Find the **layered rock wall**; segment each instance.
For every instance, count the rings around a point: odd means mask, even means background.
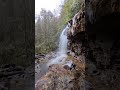
[[[41,79],[40,78],[36,84],[36,90],[65,90],[120,90],[120,83],[119,85],[120,79],[120,72],[119,74],[120,68],[120,40],[118,31],[120,30],[120,1],[118,0],[86,0],[85,3],[85,7],[78,12],[72,19],[68,21],[68,25],[69,29],[67,34],[68,38],[68,58],[65,60],[72,60],[76,66],[76,68],[71,71],[63,67],[65,66],[59,65],[52,65],[49,69],[45,76],[44,75]]]
[[[90,83],[93,90],[119,90],[120,84],[117,83],[120,82],[119,78],[120,74],[119,72],[120,68],[120,40],[118,32],[120,28],[120,1],[118,0],[86,0],[85,5],[85,20],[81,22],[84,23],[84,27],[81,26],[77,27],[77,26],[81,20],[82,19],[75,19],[75,16],[77,18],[80,12],[79,12],[73,17],[71,22],[73,22],[71,25],[70,30],[73,33],[71,34],[68,33],[68,40],[69,38],[68,48],[70,51],[74,53],[74,57],[78,58],[79,61],[81,61],[85,62],[85,80]],[[77,25],[72,24],[75,22],[74,20],[76,20]],[[79,29],[81,28],[84,28],[84,30]]]

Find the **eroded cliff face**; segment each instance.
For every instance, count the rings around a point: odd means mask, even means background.
[[[120,10],[120,1],[118,0],[108,0],[110,1],[106,0],[86,0],[85,2],[85,6],[86,10],[85,8],[86,12],[86,21],[87,21],[92,24],[93,22],[94,24],[97,20],[101,19],[102,16],[107,16],[105,15],[111,14],[117,12],[119,12]]]
[[[63,64],[58,64],[50,66],[46,75],[42,77],[37,81],[36,86],[36,90],[120,90],[120,83],[119,85],[120,79],[120,72],[119,74],[120,68],[120,40],[118,30],[119,32],[120,26],[120,1],[118,0],[85,0],[85,5],[72,19],[68,21],[68,25],[69,29],[67,34],[68,40],[68,56],[65,61],[73,61],[73,63],[77,66],[74,68],[70,69],[69,67],[65,67],[65,63]]]
[[[92,89],[95,90],[119,90],[120,88],[120,83],[119,85],[120,79],[120,72],[119,74],[120,68],[120,40],[118,30],[119,32],[120,26],[120,1],[118,0],[86,0],[85,5],[85,11],[81,11],[79,12],[74,16],[70,22],[68,22],[70,29],[68,32],[70,31],[72,33],[68,33],[68,37],[69,41],[68,45],[69,47],[68,49],[72,52],[71,55],[72,55],[80,61],[86,62],[85,63],[85,83],[86,81],[90,83],[91,83]],[[85,12],[85,16],[79,19],[77,15],[83,15],[83,12]],[[84,23],[83,26],[79,25],[80,22]],[[85,18],[85,19],[83,22],[82,19]]]
[[[45,75],[40,77],[37,81],[35,85],[35,89],[38,90],[85,90],[85,74],[84,76],[85,68],[85,62],[84,57],[80,56],[82,57],[76,57],[76,56],[73,51],[73,53],[74,55],[71,54],[71,49],[68,49],[68,51],[67,58],[64,58],[64,62],[56,64],[50,65],[48,68],[48,70]],[[83,9],[78,12],[80,13],[77,13],[73,18],[75,19],[71,19],[68,23],[69,28],[68,32],[67,36],[68,34],[68,39],[70,39],[71,44],[73,44],[73,42],[71,42],[72,36],[73,38],[77,36],[77,32],[78,33],[82,31],[84,31],[86,30],[81,27],[84,27],[85,18],[85,14],[84,9]],[[91,88],[88,82],[87,84],[87,89],[90,88]],[[84,6],[83,3],[82,5]],[[77,39],[72,39],[75,40]],[[78,58],[83,58],[81,59]],[[69,42],[68,44],[70,44]],[[72,46],[71,47],[72,49]],[[78,51],[79,53],[79,50]]]

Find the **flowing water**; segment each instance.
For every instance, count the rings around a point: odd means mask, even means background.
[[[55,58],[52,58],[46,65],[46,63],[41,65],[39,69],[38,67],[38,70],[35,71],[38,71],[38,74],[35,75],[36,79],[35,77],[35,82],[48,71],[48,67],[53,64],[55,64],[62,63],[65,59],[67,55],[67,41],[68,43],[67,37],[67,33],[68,27],[69,26],[65,27],[60,36],[59,40],[59,44],[58,51],[57,50]]]
[[[62,63],[60,62],[64,61],[65,57],[66,59],[67,53],[67,41],[68,43],[67,34],[68,26],[66,26],[62,32],[59,39],[59,45],[58,50],[56,54],[56,57],[52,59],[48,62],[48,65]]]

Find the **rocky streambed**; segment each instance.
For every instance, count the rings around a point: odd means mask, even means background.
[[[43,55],[39,54],[34,57],[36,57],[35,62],[35,82],[44,75],[45,75],[45,74],[48,70],[48,68],[47,63],[48,63],[50,59],[55,57],[55,52],[51,52],[45,55]]]
[[[43,62],[42,59],[44,58],[39,58],[40,63],[36,65],[36,75],[35,79],[36,77],[35,89],[38,90],[77,90],[81,89],[83,90],[85,87],[84,72],[85,66],[84,68],[84,63],[80,60],[79,60],[76,58],[70,55],[69,55],[65,58],[64,62],[57,64],[53,64],[48,67],[47,68],[47,64],[50,59],[47,58],[54,58],[51,56],[55,56],[55,54],[49,54],[49,57],[46,57],[45,55]]]

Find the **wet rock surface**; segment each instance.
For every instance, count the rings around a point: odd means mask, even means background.
[[[120,45],[120,40],[118,32],[120,28],[120,19],[119,21],[120,15],[120,4],[119,0],[107,1],[109,0],[88,0],[84,3],[86,4],[85,15],[86,23],[85,32],[78,32],[74,35],[71,35],[71,36],[68,34],[69,39],[68,44],[68,49],[73,53],[74,57],[81,61],[80,57],[85,63],[85,79],[89,84],[92,90],[119,90],[120,88],[120,84],[117,83],[120,81],[119,77],[120,55],[120,50],[119,43]]]
[[[57,64],[53,64],[48,67],[46,71],[45,69],[47,66],[47,64],[50,59],[48,57],[44,57],[44,61],[43,59],[42,61],[43,58],[39,58],[40,63],[36,63],[39,65],[38,70],[36,66],[36,71],[39,71],[37,72],[36,73],[35,79],[36,77],[35,86],[35,90],[79,90],[80,88],[84,89],[84,73],[83,75],[84,70],[84,66],[85,65],[77,63],[80,62],[75,58],[71,56],[68,56],[63,63]],[[46,55],[49,56],[53,58],[53,57],[55,54],[55,53],[54,54],[50,54]],[[65,67],[67,66],[68,68]]]
[[[68,25],[69,29],[67,33],[69,33],[67,35],[69,39],[71,36],[74,36],[78,33],[84,31],[85,31],[85,11],[84,10],[80,10],[79,12],[75,14],[75,15],[72,19],[68,21]]]
[[[120,84],[117,83],[120,81],[119,76],[120,75],[119,70],[120,52],[120,46],[119,48],[120,41],[118,40],[112,40],[104,37],[104,35],[101,36],[103,37],[100,41],[100,37],[98,35],[97,38],[92,37],[91,35],[86,38],[86,34],[84,33],[80,33],[82,34],[75,34],[77,35],[73,38],[69,40],[69,45],[68,49],[72,52],[74,53],[74,57],[78,59],[78,61],[84,61],[85,67],[85,80],[90,83],[90,87],[88,88],[92,88],[94,90],[119,90]],[[88,86],[84,87],[87,88],[87,87]],[[106,39],[103,39],[104,38]]]
[[[68,25],[69,29],[67,35],[69,40],[68,41],[68,56],[65,60],[72,60],[73,62],[76,66],[75,68],[69,69],[72,68],[68,65],[57,64],[51,66],[45,76],[41,77],[36,84],[36,90],[120,90],[120,83],[119,85],[120,79],[120,40],[118,32],[120,28],[120,19],[119,21],[120,15],[120,1],[118,0],[114,0],[110,1],[106,0],[87,0],[86,2],[85,0],[86,7],[84,12],[84,9],[79,11],[69,22],[68,20]]]
[[[81,73],[83,72],[80,72],[84,69],[81,64],[81,68],[77,68],[79,67],[77,65],[76,68],[67,69],[65,68],[64,67],[65,64],[54,64],[50,66],[49,67],[48,72],[37,81],[35,86],[36,90],[80,90],[80,88],[83,89],[84,87],[84,74]]]
[[[86,27],[87,34],[87,38],[84,40],[87,41],[82,43],[86,43],[84,45],[85,49],[86,67],[86,79],[92,83],[92,86],[94,90],[119,90],[120,88],[120,84],[117,83],[120,81],[119,76],[119,69],[120,63],[119,65],[120,59],[120,54],[119,56],[120,51],[120,47],[118,46],[120,43],[120,39],[118,34],[118,30],[120,29],[119,25],[120,25],[119,19],[120,17],[120,5],[119,0],[114,0],[110,1],[104,0],[97,0],[93,1],[89,0],[91,1],[86,1],[86,10],[87,29]],[[91,11],[91,15],[90,13]]]
[[[48,70],[48,68],[47,63],[48,63],[50,59],[55,57],[55,52],[51,52],[41,57],[41,53],[40,55],[38,54],[35,56],[39,57],[35,59],[35,82],[44,75],[45,75],[45,74]]]

